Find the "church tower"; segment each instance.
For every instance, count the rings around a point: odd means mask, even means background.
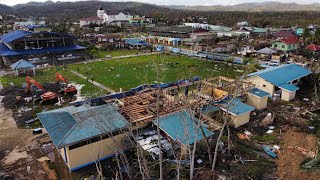
[[[101,18],[99,19],[104,19],[104,17],[105,11],[102,7],[101,5],[100,7],[97,11],[97,17]]]

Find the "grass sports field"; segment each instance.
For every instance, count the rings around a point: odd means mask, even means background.
[[[230,77],[234,77],[236,74],[233,68],[226,68],[225,63],[210,62],[203,60],[194,59],[184,56],[178,57],[180,56],[158,54],[160,55],[152,55],[119,59],[112,60],[100,61],[85,64],[77,64],[69,65],[68,67],[77,72],[114,90],[118,92],[120,88],[127,90],[138,85],[148,83],[155,83],[157,80],[157,68],[160,73],[160,82],[170,82],[195,76],[200,76],[203,78],[212,77],[220,75]]]
[[[138,50],[132,49],[134,50],[121,50],[105,51],[98,51],[97,54],[97,58],[105,58],[107,54],[108,55],[111,55],[111,57],[125,56],[130,55],[136,54],[140,51]]]
[[[88,97],[92,97],[108,93],[100,89],[84,79],[82,79],[68,71],[69,68],[87,77],[89,81],[92,80],[96,81],[116,91],[120,89],[127,90],[138,85],[148,83],[153,83],[157,82],[157,77],[159,77],[159,82],[171,82],[196,76],[199,76],[203,78],[207,78],[217,76],[223,76],[232,77],[236,76],[236,71],[232,66],[228,66],[224,63],[216,62],[211,62],[204,60],[199,60],[184,56],[181,57],[172,55],[156,54],[158,55],[151,55],[102,61],[80,64],[71,64],[67,65],[67,70],[60,67],[37,70],[37,74],[33,78],[40,83],[55,82],[55,72],[58,71],[66,78],[72,82],[85,85],[82,89],[82,95]],[[25,80],[24,76],[19,77],[11,76],[0,77],[1,83],[5,86],[15,85],[20,86]]]

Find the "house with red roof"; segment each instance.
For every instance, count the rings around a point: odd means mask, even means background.
[[[288,38],[278,39],[272,42],[271,44],[273,49],[276,49],[281,51],[288,52],[297,50],[300,46],[300,40],[294,37],[290,37]]]
[[[294,33],[293,31],[280,31],[278,32],[274,34],[273,33],[273,37],[277,38],[278,39],[293,38],[297,38],[297,37]]]

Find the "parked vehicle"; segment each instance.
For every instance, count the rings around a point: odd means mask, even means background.
[[[42,128],[35,128],[37,129],[33,129],[32,133],[33,131],[33,134],[41,134],[42,132]]]
[[[269,66],[279,66],[280,65],[280,61],[278,60],[270,60],[272,61],[265,63]]]

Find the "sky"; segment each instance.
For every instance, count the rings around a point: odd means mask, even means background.
[[[319,0],[302,0],[304,1],[298,0],[222,0],[224,1],[218,0],[160,0],[162,1],[156,0],[130,0],[133,1],[142,2],[160,5],[211,5],[233,5],[243,3],[257,2],[276,1],[286,3],[293,2],[301,4],[305,4],[318,3],[320,2]],[[30,1],[42,2],[47,0],[0,0],[1,5],[2,4],[8,5],[10,6],[23,3],[26,3]],[[129,1],[127,0],[102,0],[105,1]],[[59,0],[62,1],[78,1],[76,0]],[[55,2],[58,0],[52,0]]]

